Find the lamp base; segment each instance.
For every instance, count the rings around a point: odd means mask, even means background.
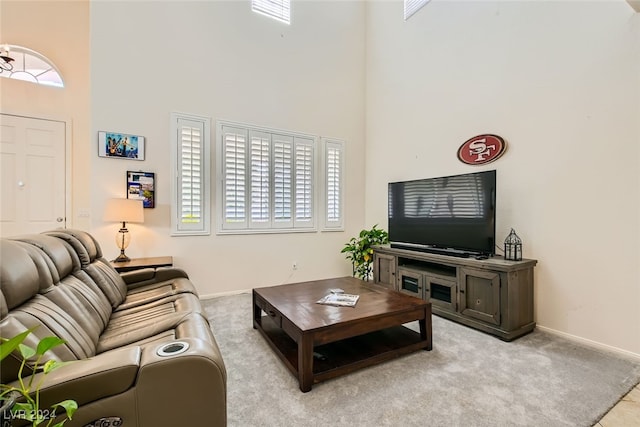
[[[131,260],[128,256],[126,256],[124,252],[120,252],[122,253],[115,259],[111,262],[127,262]]]

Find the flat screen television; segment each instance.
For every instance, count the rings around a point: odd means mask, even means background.
[[[473,173],[408,181],[388,183],[388,230],[390,243],[392,247],[448,254],[456,256],[493,256],[495,251],[496,170]]]

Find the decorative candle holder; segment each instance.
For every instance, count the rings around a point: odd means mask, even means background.
[[[506,238],[504,242],[504,258],[507,260],[518,261],[522,260],[522,241],[518,235],[515,232],[512,227],[509,234]]]

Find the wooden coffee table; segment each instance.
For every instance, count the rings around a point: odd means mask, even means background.
[[[309,392],[315,383],[332,378],[421,349],[432,350],[431,303],[423,300],[351,277],[345,277],[253,289],[253,327],[260,332],[274,351],[288,368],[298,379],[301,392]],[[330,288],[342,288],[346,293],[361,295],[355,307],[340,307],[317,304],[316,301],[328,293]],[[419,333],[401,325],[413,321],[419,321]]]

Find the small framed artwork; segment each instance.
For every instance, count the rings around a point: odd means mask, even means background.
[[[138,171],[127,171],[127,198],[130,199],[142,200],[144,208],[155,208],[155,173]]]
[[[142,136],[112,132],[104,132],[100,131],[98,134],[99,157],[117,158],[133,160],[144,160],[145,146],[145,138]]]

